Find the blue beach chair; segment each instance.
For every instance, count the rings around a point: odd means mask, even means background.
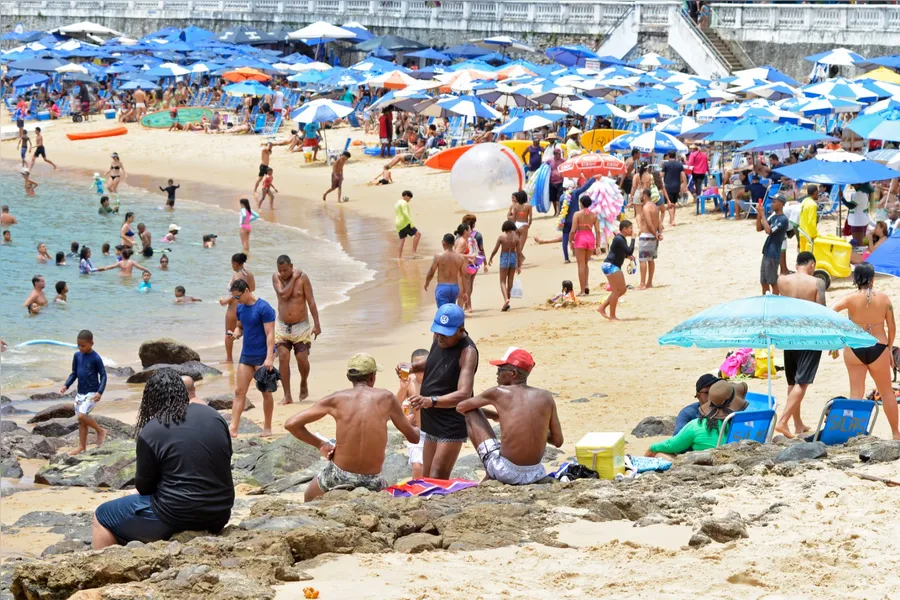
[[[820,441],[828,445],[837,445],[846,443],[849,439],[861,435],[870,435],[878,415],[878,406],[875,401],[867,400],[854,400],[843,398],[835,398],[825,403],[813,441]]]
[[[830,197],[831,205],[819,204],[819,216],[820,218],[832,215],[838,213],[840,202],[840,185],[833,185],[831,190]]]
[[[776,414],[774,410],[768,409],[766,410],[746,410],[728,415],[724,420],[720,429],[717,447],[744,440],[751,440],[766,444],[772,437],[776,420]]]

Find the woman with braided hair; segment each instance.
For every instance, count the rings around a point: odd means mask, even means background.
[[[135,431],[136,443],[136,457],[135,494],[101,504],[95,512],[92,533],[94,550],[135,540],[146,543],[168,539],[177,532],[188,530],[204,530],[214,533],[221,531],[229,520],[234,500],[234,490],[230,466],[232,451],[228,425],[214,409],[201,403],[190,402],[187,390],[179,375],[173,369],[161,369],[149,378],[144,390]]]

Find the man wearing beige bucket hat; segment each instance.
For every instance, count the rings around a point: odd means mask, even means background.
[[[746,383],[737,383],[721,380],[710,386],[708,395],[709,401],[699,407],[700,418],[690,421],[675,437],[652,445],[645,455],[673,460],[675,455],[691,451],[701,451],[716,447],[723,421],[730,414],[744,410],[748,404],[745,398],[748,388]]]

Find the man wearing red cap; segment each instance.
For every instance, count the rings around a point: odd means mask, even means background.
[[[523,349],[510,348],[503,358],[489,362],[498,367],[497,386],[458,404],[457,411],[465,415],[469,437],[484,465],[488,478],[512,485],[524,485],[537,482],[547,475],[541,462],[547,442],[559,448],[564,440],[554,400],[550,392],[527,385],[527,379],[535,364],[532,355]],[[495,436],[489,422],[488,418],[500,421],[503,446]],[[484,409],[491,404],[496,410]]]

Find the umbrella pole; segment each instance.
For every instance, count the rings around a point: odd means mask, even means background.
[[[768,366],[768,393],[769,401],[770,405],[774,403],[773,400],[772,386],[773,370],[773,362],[774,358],[773,356],[771,339],[767,337]]]

